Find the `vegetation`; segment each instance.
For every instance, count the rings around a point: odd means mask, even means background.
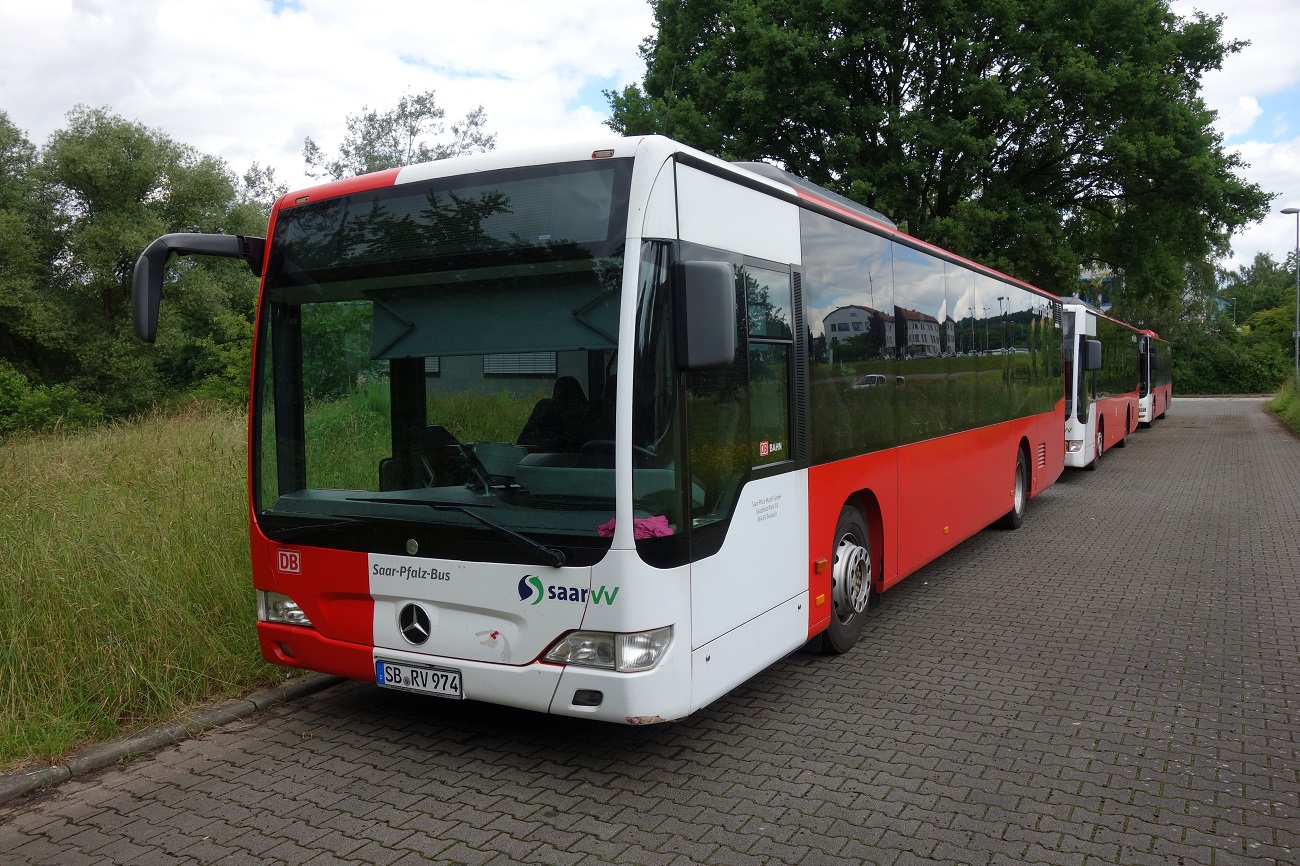
[[[380,460],[392,454],[390,394],[386,385],[369,384],[356,387],[340,398],[316,402],[308,410],[305,417],[309,483],[314,488],[330,488],[352,490],[376,490]],[[443,426],[460,442],[514,442],[525,424],[534,404],[546,394],[540,389],[531,397],[521,398],[502,391],[492,394],[460,394],[430,397],[427,402],[428,423]]]
[[[1294,378],[1289,378],[1284,383],[1275,397],[1268,405],[1269,410],[1276,414],[1298,434],[1300,434],[1300,396],[1295,389]]]
[[[209,404],[194,403],[178,414],[154,414],[137,423],[107,425],[91,430],[15,437],[0,445],[0,500],[6,531],[0,535],[0,689],[0,769],[66,753],[80,744],[166,719],[192,705],[214,697],[239,693],[284,678],[283,670],[261,663],[254,630],[255,601],[248,561],[244,414]]]
[[[1180,21],[1165,0],[1118,2],[1063,0],[1018,5],[1001,0],[827,3],[816,0],[752,0],[746,3],[655,1],[656,34],[642,46],[647,67],[643,83],[609,94],[612,129],[629,134],[662,132],[728,159],[771,161],[889,215],[922,238],[1064,295],[1076,294],[1081,269],[1104,269],[1123,278],[1115,289],[1154,311],[1177,308],[1187,264],[1225,252],[1231,231],[1262,216],[1269,196],[1236,176],[1241,161],[1224,149],[1200,94],[1201,77],[1242,46],[1222,39],[1222,19],[1196,13]]]
[[[153,238],[172,231],[263,235],[272,202],[285,191],[272,170],[254,164],[239,178],[224,162],[102,108],[76,107],[67,114],[67,124],[38,149],[0,110],[0,435],[83,426],[128,416],[195,395],[240,404],[246,395],[257,280],[242,261],[191,256],[172,262],[162,299],[157,343],[151,346],[135,339],[130,318],[131,279],[136,258]],[[494,147],[481,107],[450,127],[451,142],[430,145],[424,138],[443,134],[442,112],[431,92],[402,98],[391,113],[369,112],[347,118],[347,135],[337,159],[329,160],[309,140],[308,164],[332,177]]]
[[[363,107],[361,115],[347,115],[347,132],[336,158],[328,160],[319,145],[309,137],[304,140],[303,156],[312,177],[338,179],[396,167],[492,150],[495,145],[495,135],[486,132],[486,115],[481,105],[445,130],[445,110],[436,103],[434,90],[419,94],[402,96],[393,110],[382,112]],[[425,139],[442,137],[445,131],[450,133],[450,141],[428,144]]]
[[[224,362],[246,348],[257,284],[246,266],[231,261],[189,260],[175,267],[164,298],[158,344],[150,348],[134,338],[129,318],[130,278],[136,257],[153,238],[168,231],[259,233],[264,226],[266,206],[219,161],[103,109],[75,108],[68,115],[68,126],[55,132],[38,152],[0,111],[0,397],[0,432],[84,424],[138,412],[196,390],[201,384],[240,378]]]
[[[1191,271],[1181,313],[1144,320],[1136,310],[1120,305],[1116,311],[1121,318],[1153,328],[1173,343],[1173,374],[1175,394],[1271,393],[1290,375],[1293,365],[1292,331],[1295,312],[1295,265],[1275,263],[1267,254],[1259,254],[1251,264],[1224,274],[1205,267]]]

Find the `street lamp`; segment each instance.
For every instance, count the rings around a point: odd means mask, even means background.
[[[1005,330],[1005,316],[1002,311],[1003,301],[1010,299],[1006,296],[997,296],[999,312],[1000,326],[1000,349],[1004,351],[1007,349]]]
[[[1296,305],[1295,328],[1293,332],[1293,336],[1295,359],[1295,375],[1293,396],[1300,396],[1300,208],[1295,207],[1283,208],[1281,213],[1289,215],[1296,215],[1296,241],[1295,256],[1296,278]]]
[[[1232,303],[1233,315],[1234,331],[1237,327],[1236,308],[1236,302],[1237,300],[1234,296],[1229,299]]]

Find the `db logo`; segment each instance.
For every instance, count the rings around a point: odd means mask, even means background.
[[[283,573],[296,574],[300,573],[300,555],[299,551],[293,550],[278,550],[277,557],[276,569]]]
[[[759,443],[759,456],[769,456],[770,451],[769,444],[766,440]]]

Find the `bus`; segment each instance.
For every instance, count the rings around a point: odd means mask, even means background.
[[[1137,429],[1140,415],[1138,405],[1140,389],[1140,332],[1135,328],[1106,314],[1079,298],[1070,298],[1063,301],[1067,389],[1065,416],[1065,466],[1097,470],[1103,453],[1113,447],[1125,447],[1129,433]]]
[[[1148,428],[1155,419],[1164,417],[1172,401],[1172,368],[1171,345],[1152,330],[1141,330],[1139,338],[1139,376],[1140,382],[1139,405],[1139,425]]]
[[[684,718],[791,652],[810,645],[832,654],[852,650],[880,593],[993,522],[1019,526],[1028,502],[1063,471],[1064,362],[1059,298],[902,234],[883,216],[770,166],[729,164],[658,135],[468,156],[339,180],[279,198],[264,238],[176,233],[154,240],[137,261],[132,301],[138,337],[154,338],[170,254],[242,258],[260,278],[249,417],[249,518],[259,646],[268,661],[432,695],[636,725]]]

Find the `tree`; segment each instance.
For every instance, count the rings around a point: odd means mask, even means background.
[[[495,134],[486,133],[486,115],[481,105],[450,126],[450,141],[429,144],[426,139],[436,139],[448,131],[444,125],[445,110],[436,103],[434,91],[430,90],[420,94],[403,96],[392,111],[382,112],[364,107],[361,115],[348,115],[346,121],[347,131],[337,157],[330,161],[311,137],[305,139],[303,154],[310,176],[335,180],[385,169],[491,150],[495,147]]]
[[[57,372],[66,365],[71,345],[66,338],[69,315],[49,291],[49,262],[55,257],[59,238],[52,204],[39,179],[37,150],[0,111],[0,361],[7,361],[20,376],[35,377]]]
[[[270,212],[276,200],[288,191],[287,185],[276,180],[274,168],[261,166],[255,161],[241,178],[237,191],[238,201],[242,204],[255,206],[265,218],[269,218]]]
[[[235,178],[223,162],[177,143],[164,134],[111,114],[108,110],[79,106],[68,113],[68,126],[52,134],[40,157],[39,175],[57,222],[57,244],[46,261],[51,297],[64,317],[60,345],[67,346],[73,361],[60,378],[109,416],[135,411],[188,388],[204,376],[198,342],[204,338],[223,340],[230,329],[219,324],[221,317],[236,314],[251,320],[257,284],[243,263],[189,257],[176,264],[166,293],[157,349],[148,347],[133,338],[130,321],[130,281],[137,256],[159,234],[178,231],[254,234],[266,226],[257,202],[237,196]]]
[[[1232,231],[1262,215],[1270,196],[1235,176],[1240,160],[1225,152],[1199,93],[1201,76],[1243,45],[1221,39],[1222,20],[1198,13],[1181,21],[1168,10],[1167,0],[853,0],[655,0],[656,34],[641,47],[648,68],[642,85],[606,93],[613,113],[607,124],[623,134],[665,133],[725,158],[770,161],[905,222],[914,234],[1062,294],[1072,294],[1082,267],[1104,268],[1122,276],[1117,290],[1154,309],[1176,307],[1185,263],[1224,252]]]
[[[1225,273],[1220,288],[1220,298],[1235,299],[1237,323],[1245,323],[1254,313],[1274,309],[1292,300],[1295,284],[1294,254],[1288,254],[1288,260],[1278,264],[1268,253],[1258,252],[1250,264],[1241,266],[1236,271]]]

